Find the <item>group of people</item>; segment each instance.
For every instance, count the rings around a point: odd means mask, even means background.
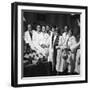
[[[27,27],[27,31],[25,31],[24,36],[24,42],[30,46],[29,50],[33,51],[32,55],[31,53],[27,54],[33,58],[33,61],[31,62],[36,63],[40,61],[43,62],[44,60],[48,62],[51,62],[52,66],[52,72],[58,75],[59,74],[64,73],[62,74],[67,73],[75,73],[80,74],[80,37],[78,41],[77,39],[73,34],[73,32],[71,28],[68,28],[68,26],[64,26],[63,31],[64,32],[60,32],[60,28],[56,27],[51,27],[48,25],[38,25],[37,24],[36,29],[32,29],[32,25],[30,24],[28,24]]]

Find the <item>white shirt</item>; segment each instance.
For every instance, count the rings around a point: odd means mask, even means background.
[[[59,45],[63,46],[67,46],[67,42],[69,38],[69,36],[65,31],[62,35],[62,36],[59,37]]]
[[[29,43],[30,46],[32,43],[31,37],[29,33],[29,31],[26,31],[24,35],[24,37],[25,43]]]
[[[46,33],[41,32],[40,43],[40,45],[43,44],[47,46],[49,45],[49,35]]]
[[[35,49],[34,46],[33,39],[34,41],[33,36],[35,32],[36,31],[32,30],[32,40],[29,32],[30,31],[26,31],[24,35],[25,44],[26,43],[27,43],[32,47],[30,48]]]
[[[72,51],[75,50],[77,42],[76,43],[76,38],[74,36],[70,36],[72,37],[69,37],[68,44],[69,47]]]
[[[42,39],[42,35],[41,32],[37,33],[39,32],[35,31],[33,33],[33,45],[35,49],[35,51],[39,54],[40,53],[45,56],[45,51],[41,46]]]

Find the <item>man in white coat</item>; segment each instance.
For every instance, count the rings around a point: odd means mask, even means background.
[[[41,26],[39,25],[36,26],[36,31],[33,32],[33,45],[36,50],[35,51],[39,54],[43,54],[41,55],[45,56],[45,51],[42,47],[41,45],[43,41],[43,38],[41,30]]]
[[[56,66],[57,74],[61,74],[62,73],[66,70],[67,66],[67,62],[66,61],[68,57],[67,58],[68,54],[68,48],[67,50],[68,46],[67,48],[67,42],[69,37],[68,34],[67,35],[65,31],[62,36],[60,34],[59,39],[58,46],[56,47],[57,51],[57,56],[56,60],[57,58]],[[64,34],[65,34],[65,35],[64,36]]]
[[[24,39],[26,44],[30,44],[28,45],[33,49],[34,49],[32,40],[33,32],[31,24],[28,24],[27,26],[27,30],[24,35]]]

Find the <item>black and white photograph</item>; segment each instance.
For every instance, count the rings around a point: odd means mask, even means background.
[[[79,75],[80,73],[80,35],[80,14],[74,13],[76,14],[61,12],[50,12],[38,11],[34,12],[26,11],[22,11],[22,24],[23,40],[22,45],[23,49],[22,54],[23,52],[22,66],[23,70],[22,76],[25,77],[36,76],[55,75],[70,75]]]
[[[72,6],[54,5],[50,5],[52,6],[45,4],[36,4],[18,3],[14,3],[12,6],[14,14],[13,18],[13,24],[15,21],[15,27],[13,26],[14,27],[13,32],[15,32],[14,38],[16,45],[15,43],[17,49],[15,52],[15,58],[12,63],[14,64],[15,62],[15,65],[13,65],[13,70],[14,68],[15,72],[12,77],[15,79],[13,85],[17,86],[18,84],[24,85],[37,84],[35,83],[41,84],[48,83],[46,84],[53,83],[60,83],[67,82],[65,83],[76,82],[86,82],[86,73],[87,69],[86,65],[87,60],[86,55],[86,43],[84,42],[87,42],[86,35],[87,26],[86,25],[87,21],[86,20],[86,13],[87,7]],[[13,43],[13,48],[14,48],[14,44]]]

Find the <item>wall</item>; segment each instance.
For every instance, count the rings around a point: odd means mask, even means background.
[[[12,90],[16,89],[10,86],[11,76],[10,78],[11,72],[11,2],[14,2],[14,0],[1,0],[0,5],[0,43],[1,41],[0,46],[0,90]],[[48,89],[53,90],[78,90],[76,89],[81,90],[90,90],[89,87],[90,89],[90,85],[89,85],[90,83],[88,83],[86,84],[78,84],[62,85],[46,86],[38,87],[40,86],[36,87],[31,87],[19,88],[17,89],[24,90],[24,89],[31,90],[43,90],[41,89],[46,90]],[[89,3],[90,5],[90,0],[19,0],[20,1],[36,2],[37,4],[37,2],[41,3],[45,3],[60,4],[76,5],[87,5],[89,8],[90,9]],[[89,15],[87,15],[90,16],[90,12],[89,10]],[[90,20],[90,18],[88,17],[88,20]],[[90,72],[89,70],[89,74],[90,76]],[[90,64],[89,67],[87,68],[90,68]],[[87,32],[90,33],[90,31]],[[90,48],[90,47],[88,48],[89,50]],[[90,62],[90,61],[88,62],[89,64]],[[90,34],[89,37],[90,39]],[[90,41],[89,44],[90,46]],[[17,0],[15,0],[17,1],[19,1]],[[90,82],[90,78],[89,81]]]

